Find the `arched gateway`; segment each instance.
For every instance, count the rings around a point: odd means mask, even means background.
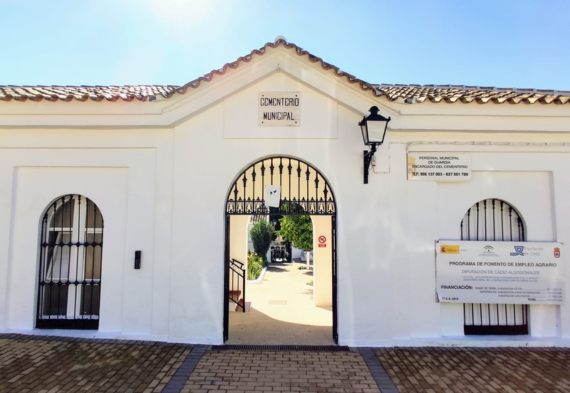
[[[296,215],[331,216],[331,222],[330,245],[332,253],[332,299],[333,321],[332,332],[334,341],[338,343],[337,320],[337,267],[336,218],[337,208],[333,192],[328,181],[314,166],[297,158],[285,156],[275,156],[262,159],[252,164],[236,176],[227,196],[225,210],[226,219],[225,228],[224,322],[224,341],[228,339],[229,321],[229,315],[230,279],[229,275],[230,265],[230,241],[231,215],[251,215],[255,216],[276,215]],[[278,186],[278,206],[269,208],[271,196],[267,194],[267,186]]]

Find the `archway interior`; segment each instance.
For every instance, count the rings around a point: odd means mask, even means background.
[[[314,245],[313,249],[314,269],[305,276],[313,275],[312,301],[314,306],[324,310],[328,308],[331,319],[328,336],[331,343],[337,341],[336,302],[336,206],[333,193],[325,177],[310,164],[292,157],[269,157],[252,164],[238,175],[231,186],[226,203],[226,263],[224,309],[224,341],[229,340],[229,314],[234,312],[234,305],[228,300],[229,294],[245,293],[245,304],[248,304],[248,291],[252,295],[265,292],[258,287],[264,285],[268,291],[269,281],[277,281],[277,271],[288,272],[293,276],[299,276],[295,261],[288,267],[286,262],[278,261],[284,265],[270,267],[267,272],[267,277],[260,285],[245,281],[236,291],[235,274],[230,268],[233,260],[243,264],[243,269],[247,273],[248,232],[251,220],[257,221],[262,217],[268,220],[285,215],[310,215],[313,225]],[[272,188],[267,186],[277,186],[279,196],[277,202],[273,201],[268,193]],[[267,344],[285,344],[276,337],[274,342],[263,342]],[[280,299],[280,303],[284,305],[288,303],[287,299]],[[238,311],[243,311],[243,307],[236,306]],[[266,299],[268,303],[279,299]],[[244,315],[235,318],[248,318]]]
[[[245,311],[236,303],[230,302],[228,344],[241,345],[334,345],[332,334],[332,294],[331,257],[323,257],[318,250],[311,251],[308,265],[304,254],[302,261],[299,255],[288,263],[287,256],[269,250],[267,254],[268,266],[257,280],[246,280],[244,301]],[[232,232],[231,253],[232,259],[237,260],[239,255],[246,255],[253,250],[253,244],[248,242],[248,231],[254,226],[248,216],[232,216],[231,220]],[[234,278],[230,282],[230,287],[235,297],[242,288]],[[249,265],[254,262],[245,256],[244,270],[249,277]],[[319,223],[313,225],[313,233],[319,230]],[[273,215],[262,219],[272,221]],[[330,222],[330,217],[320,217],[326,221]],[[272,244],[280,244],[277,239]],[[274,225],[271,222],[263,225]]]

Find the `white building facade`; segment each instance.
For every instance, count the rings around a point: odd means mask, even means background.
[[[315,237],[326,236],[330,247],[315,250],[315,261],[324,250],[329,265],[320,269],[327,284],[323,288],[334,307],[337,343],[358,346],[405,345],[568,345],[570,341],[570,309],[568,304],[532,304],[525,309],[528,334],[517,336],[465,336],[466,306],[436,301],[436,240],[475,240],[462,234],[462,220],[476,203],[506,203],[520,219],[524,233],[516,232],[516,241],[567,243],[570,239],[570,92],[507,90],[459,86],[430,87],[369,85],[281,39],[182,87],[66,88],[0,88],[0,305],[0,332],[45,332],[36,328],[45,315],[56,315],[56,320],[80,320],[74,325],[92,335],[220,344],[224,339],[226,261],[232,252],[226,238],[228,200],[240,175],[253,164],[267,158],[288,158],[314,167],[334,198],[334,224],[326,214],[315,218]],[[454,154],[468,152],[472,162],[468,181],[414,181],[408,179],[408,157],[415,152]],[[373,105],[390,120],[384,144],[379,148],[366,185],[363,181],[363,144],[359,123]],[[266,92],[299,94],[298,125],[268,126],[260,123],[260,96]],[[568,264],[568,252],[563,247],[558,263]],[[135,251],[140,251],[140,268],[135,268]],[[66,326],[48,325],[56,333]],[[95,325],[83,322],[96,315]],[[65,267],[56,261],[74,261]]]

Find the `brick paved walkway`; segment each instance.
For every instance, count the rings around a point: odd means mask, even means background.
[[[193,348],[187,345],[132,341],[81,339],[0,334],[0,393],[113,392],[137,393],[264,392],[316,392],[379,393],[378,383],[384,392],[395,391],[379,364],[374,364],[374,356],[369,349],[361,348],[365,357],[355,352],[259,351],[209,350],[202,346]],[[552,348],[377,348],[374,352],[400,393],[415,392],[437,393],[458,392],[488,392],[531,393],[570,392],[570,349]]]
[[[397,387],[400,393],[423,392],[435,393],[444,392],[518,392],[531,393],[570,392],[570,349],[552,348],[410,348],[387,348],[374,350],[379,359]]]
[[[182,390],[183,393],[199,393],[224,391],[229,393],[246,392],[331,392],[376,393],[380,392],[361,355],[353,352],[342,352],[232,351],[207,351]]]
[[[86,391],[93,392],[136,392],[153,393],[162,391],[182,362],[192,350],[188,345],[125,341],[72,339],[30,336],[2,335],[0,339],[0,393],[30,392],[45,393]]]

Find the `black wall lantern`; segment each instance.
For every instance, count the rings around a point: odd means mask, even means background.
[[[369,167],[373,157],[377,150],[377,147],[383,144],[387,129],[387,126],[391,119],[390,117],[386,118],[379,114],[379,108],[373,105],[370,109],[370,115],[364,118],[359,124],[361,128],[364,144],[370,148],[370,151],[364,150],[364,184],[368,184]]]

